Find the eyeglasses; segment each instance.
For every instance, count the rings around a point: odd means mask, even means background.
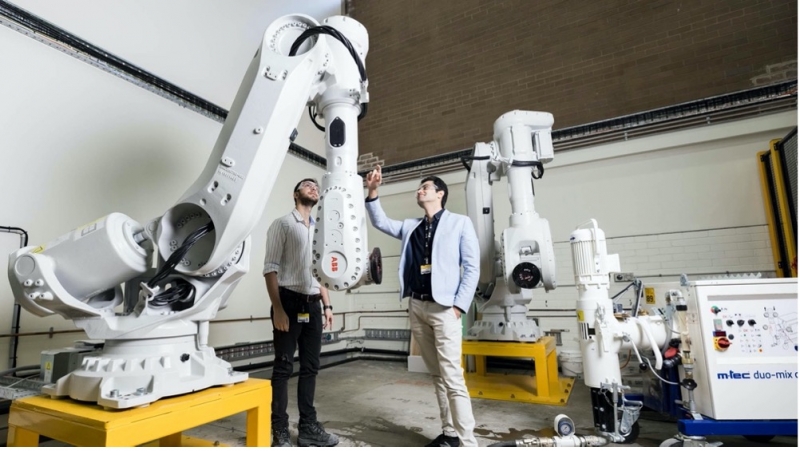
[[[308,181],[305,181],[300,184],[298,188],[299,189],[303,188],[307,188],[319,191],[319,187],[316,183]]]
[[[437,191],[440,189],[434,184],[424,184],[420,186],[419,186],[417,190],[418,191],[423,190],[421,191],[426,191],[433,190]]]

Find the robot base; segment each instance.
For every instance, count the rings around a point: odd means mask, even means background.
[[[534,342],[538,341],[542,336],[541,332],[537,324],[533,320],[510,321],[506,321],[502,319],[497,319],[487,318],[488,315],[484,314],[482,320],[475,321],[472,326],[468,331],[464,338],[468,340],[493,341]]]
[[[61,378],[53,385],[43,387],[42,392],[53,397],[69,397],[76,400],[94,402],[110,409],[125,409],[149,404],[161,398],[193,392],[214,386],[233,384],[247,380],[249,374],[233,371],[229,363],[217,357],[212,347],[197,349],[194,336],[128,341],[107,341],[101,355],[85,357],[80,368]]]

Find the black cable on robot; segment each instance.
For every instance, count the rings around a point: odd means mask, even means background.
[[[295,56],[300,46],[306,39],[319,34],[325,34],[330,36],[341,42],[345,47],[353,58],[357,66],[362,84],[367,81],[367,75],[362,61],[346,36],[334,28],[326,25],[321,25],[306,29],[294,42],[291,46],[289,56]],[[313,106],[309,104],[308,108],[309,116],[314,126],[319,130],[325,132],[325,128],[316,121],[317,113]],[[368,103],[360,103],[360,112],[357,119],[359,121],[366,116],[368,109]]]

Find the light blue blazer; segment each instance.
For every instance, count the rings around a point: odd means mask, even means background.
[[[457,307],[466,313],[470,309],[479,279],[480,255],[478,239],[472,223],[468,217],[445,210],[440,217],[433,240],[431,278],[433,299],[439,304],[448,307]],[[408,219],[401,221],[388,218],[381,206],[380,199],[366,202],[366,209],[372,224],[377,229],[389,235],[402,240],[399,268],[400,292],[401,298],[404,291],[404,270],[406,263],[406,251],[412,232],[422,223],[423,218]]]

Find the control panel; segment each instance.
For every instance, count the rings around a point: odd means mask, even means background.
[[[797,307],[790,305],[784,301],[775,300],[771,302],[767,301],[763,304],[735,303],[719,304],[723,306],[712,305],[710,309],[712,323],[711,334],[712,342],[716,351],[725,352],[731,355],[747,355],[758,354],[766,356],[791,356],[797,354]]]
[[[797,279],[724,279],[692,282],[681,289],[687,302],[687,320],[694,366],[693,377],[697,383],[694,393],[698,411],[705,416],[719,420],[748,420],[797,419],[797,389],[798,385],[797,346],[797,321],[798,299]],[[792,402],[764,402],[791,398]],[[683,400],[689,395],[683,390]]]

